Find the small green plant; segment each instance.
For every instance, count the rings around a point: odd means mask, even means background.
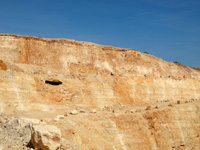
[[[145,54],[150,54],[148,52],[144,51]]]
[[[177,61],[173,61],[173,63],[177,64],[181,64]]]

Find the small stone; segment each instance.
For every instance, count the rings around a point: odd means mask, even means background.
[[[72,115],[77,115],[78,113],[78,111],[77,110],[73,110],[69,113]]]
[[[62,119],[66,118],[65,117],[64,115],[58,115],[57,118]]]
[[[54,117],[54,121],[59,121],[59,118],[56,117],[55,119]]]
[[[158,109],[160,107],[156,106],[155,105],[155,109]]]
[[[130,113],[130,110],[125,110],[125,113]]]
[[[85,113],[85,110],[82,109],[78,111],[81,113]]]
[[[119,113],[119,110],[115,109],[113,109],[112,112],[115,113]]]
[[[93,109],[89,112],[92,113],[97,113],[96,109]]]
[[[59,115],[53,120],[58,121],[65,118],[65,116],[63,115]]]
[[[136,112],[142,112],[142,110],[141,109],[137,109]]]
[[[134,113],[136,111],[134,110],[130,110],[130,113]]]
[[[186,99],[185,103],[189,103]]]
[[[66,118],[68,116],[68,112],[65,112],[64,115]]]
[[[182,104],[183,102],[179,100],[178,99],[177,104]]]
[[[151,106],[147,106],[145,110],[150,110],[151,108]]]
[[[171,103],[167,106],[171,106],[172,107],[176,105],[175,103]]]

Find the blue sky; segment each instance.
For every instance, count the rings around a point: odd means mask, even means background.
[[[155,56],[163,59],[167,61],[177,61],[184,65],[200,68],[200,2],[199,0],[0,0],[0,33],[18,34],[22,35],[39,36],[47,38],[65,38],[91,42],[99,44],[115,46],[119,47],[136,49],[142,52],[146,51]]]

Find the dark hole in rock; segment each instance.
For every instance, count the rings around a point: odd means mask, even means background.
[[[58,85],[62,84],[62,81],[60,81],[56,79],[52,79],[48,80],[45,80],[45,83],[48,84],[54,85]]]
[[[34,149],[34,147],[31,141],[31,139],[27,144],[26,146],[29,148]]]

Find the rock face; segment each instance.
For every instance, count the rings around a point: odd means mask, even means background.
[[[170,62],[166,62],[161,59],[148,54],[144,54],[132,49],[126,49],[109,46],[105,46],[87,42],[81,42],[73,40],[61,39],[48,39],[24,36],[0,34],[0,111],[21,117],[26,117],[44,120],[48,120],[48,124],[55,125],[60,129],[69,149],[147,149],[159,150],[184,149],[200,149],[200,124],[199,120],[200,116],[200,69],[188,67]],[[77,113],[74,115],[66,115],[61,119],[55,121],[55,117],[69,111],[70,110],[77,110],[77,112],[84,110],[84,113]],[[90,113],[90,110],[95,110],[95,113]],[[39,146],[35,143],[35,147]],[[182,102],[177,104],[177,101]]]

